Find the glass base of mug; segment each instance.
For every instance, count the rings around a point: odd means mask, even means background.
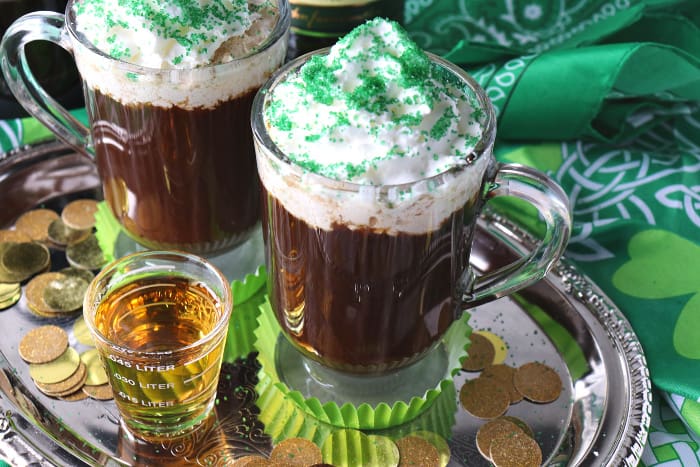
[[[256,272],[257,268],[265,262],[264,253],[264,248],[260,223],[258,223],[247,240],[230,250],[213,256],[206,256],[207,260],[214,264],[229,280],[243,280],[247,274],[252,274]],[[114,250],[114,255],[118,258],[134,252],[147,250],[147,248],[140,244],[130,237],[122,230],[117,239]]]
[[[356,407],[364,403],[374,406],[381,402],[391,405],[398,401],[408,402],[414,397],[423,397],[428,390],[436,388],[442,380],[446,378],[448,371],[448,356],[443,344],[439,344],[431,350],[421,359],[409,366],[386,373],[375,375],[364,375],[347,373],[327,367],[306,357],[293,347],[285,337],[280,335],[276,344],[275,357],[276,370],[280,380],[292,390],[298,391],[306,398],[317,398],[321,403],[334,402],[339,406],[349,402]]]

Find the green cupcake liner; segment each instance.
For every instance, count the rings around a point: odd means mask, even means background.
[[[264,266],[259,266],[255,273],[245,275],[242,281],[234,280],[231,284],[233,299],[233,308],[224,353],[224,361],[232,362],[239,358],[244,358],[249,354],[254,351],[255,331],[258,325],[259,307],[266,302],[265,288],[266,278],[266,271]]]
[[[97,210],[95,214],[95,236],[107,262],[111,262],[115,260],[115,246],[121,230],[121,226],[112,213],[108,205],[105,201],[98,202]]]
[[[304,411],[319,421],[332,426],[368,430],[376,430],[399,426],[416,418],[434,403],[441,393],[454,387],[452,377],[461,369],[461,361],[465,358],[471,329],[467,322],[470,314],[466,313],[450,326],[442,341],[447,354],[448,370],[443,380],[432,389],[427,390],[422,396],[415,396],[407,401],[399,400],[391,403],[381,402],[375,406],[365,403],[356,406],[348,402],[340,406],[333,401],[323,403],[317,397],[307,398],[298,391],[291,389],[280,379],[274,364],[276,344],[281,331],[267,300],[260,308],[255,344],[261,368],[258,374],[259,380],[257,388],[260,397],[258,401],[261,411],[268,410],[267,404],[283,406],[283,399],[291,401]]]
[[[306,438],[322,448],[324,462],[339,466],[362,466],[373,465],[385,467],[397,464],[390,462],[393,442],[407,435],[420,436],[436,446],[440,454],[440,467],[445,467],[450,459],[450,450],[446,441],[450,438],[457,411],[457,392],[452,380],[443,381],[441,390],[432,403],[418,417],[401,425],[381,430],[373,430],[370,435],[351,428],[333,426],[308,413],[276,386],[270,377],[261,372],[261,378],[256,388],[259,396],[256,403],[260,411],[258,417],[265,427],[265,432],[275,444],[290,438]]]

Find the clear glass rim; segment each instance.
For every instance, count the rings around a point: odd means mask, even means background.
[[[277,23],[271,33],[261,46],[247,55],[235,58],[227,62],[189,68],[153,68],[135,64],[115,58],[97,48],[82,34],[76,30],[76,19],[73,9],[73,5],[83,0],[69,0],[64,14],[66,28],[72,39],[94,54],[113,62],[123,71],[142,75],[146,74],[153,75],[194,72],[198,70],[215,70],[231,67],[266,51],[285,38],[291,23],[291,14],[288,2],[284,0],[277,0],[279,15]]]
[[[107,265],[98,273],[90,284],[86,292],[83,307],[83,316],[86,324],[92,336],[119,354],[127,354],[153,358],[160,356],[171,356],[184,354],[208,344],[216,339],[229,324],[233,306],[233,298],[230,283],[221,271],[211,263],[200,257],[186,252],[159,250],[148,250],[129,254],[115,260]],[[222,315],[214,328],[198,340],[188,345],[175,350],[161,351],[139,351],[115,344],[112,340],[103,335],[94,325],[94,314],[95,308],[100,299],[109,293],[112,288],[109,277],[127,263],[136,260],[144,262],[150,258],[163,261],[176,259],[177,262],[182,263],[188,262],[202,268],[219,282],[216,287],[208,286],[211,291],[221,298]],[[126,277],[138,275],[134,272],[127,275]],[[100,296],[102,286],[107,286]],[[193,277],[182,273],[181,277]],[[120,280],[118,284],[128,283]],[[208,280],[201,281],[209,284]],[[220,287],[221,293],[216,290]]]
[[[251,119],[251,125],[255,141],[266,149],[262,157],[272,159],[276,163],[285,166],[287,170],[299,178],[303,177],[336,191],[357,192],[373,189],[385,193],[396,190],[407,190],[420,183],[435,183],[440,186],[444,178],[458,172],[469,169],[470,165],[459,168],[453,168],[435,175],[404,183],[377,186],[337,180],[318,174],[305,171],[292,161],[288,157],[271,139],[266,129],[263,113],[267,97],[271,92],[288,74],[297,70],[314,55],[327,55],[330,46],[300,56],[293,60],[288,62],[276,71],[257,93],[252,104]],[[462,80],[473,92],[479,104],[486,114],[482,136],[471,153],[474,157],[474,161],[484,156],[493,146],[496,135],[496,118],[493,106],[485,91],[466,71],[454,64],[430,52],[425,52],[432,62],[442,67]]]

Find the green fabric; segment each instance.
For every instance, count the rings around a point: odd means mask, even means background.
[[[642,464],[698,465],[700,424],[700,263],[700,2],[673,0],[598,0],[576,1],[541,0],[407,0],[406,28],[420,45],[465,67],[485,89],[498,114],[497,159],[522,163],[541,169],[558,181],[570,197],[574,221],[572,237],[566,253],[625,313],[643,344],[653,384],[669,401],[655,406],[653,427]],[[539,226],[527,220],[531,213],[520,203],[506,200],[496,207],[537,231]]]
[[[30,144],[51,140],[53,137],[52,133],[42,124],[35,119],[29,118],[5,120],[0,120],[0,160],[5,152]],[[81,109],[71,110],[70,113],[85,125],[88,120],[86,110],[82,108]]]

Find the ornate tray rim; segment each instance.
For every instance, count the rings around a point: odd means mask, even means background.
[[[623,422],[615,421],[620,428],[616,433],[615,449],[610,452],[605,462],[607,466],[623,466],[636,467],[640,461],[648,438],[652,409],[652,386],[643,349],[630,323],[619,308],[614,303],[588,276],[578,270],[571,260],[564,255],[548,274],[558,279],[564,292],[573,298],[596,318],[608,333],[613,342],[619,346],[620,356],[625,364],[626,382],[629,382],[627,408]],[[496,234],[506,244],[517,251],[524,252],[532,246],[535,240],[532,234],[518,224],[501,214],[487,210],[482,217],[481,225]],[[596,446],[591,446],[588,452],[598,458],[602,453],[593,454]],[[587,459],[583,464],[597,465],[594,460]]]

